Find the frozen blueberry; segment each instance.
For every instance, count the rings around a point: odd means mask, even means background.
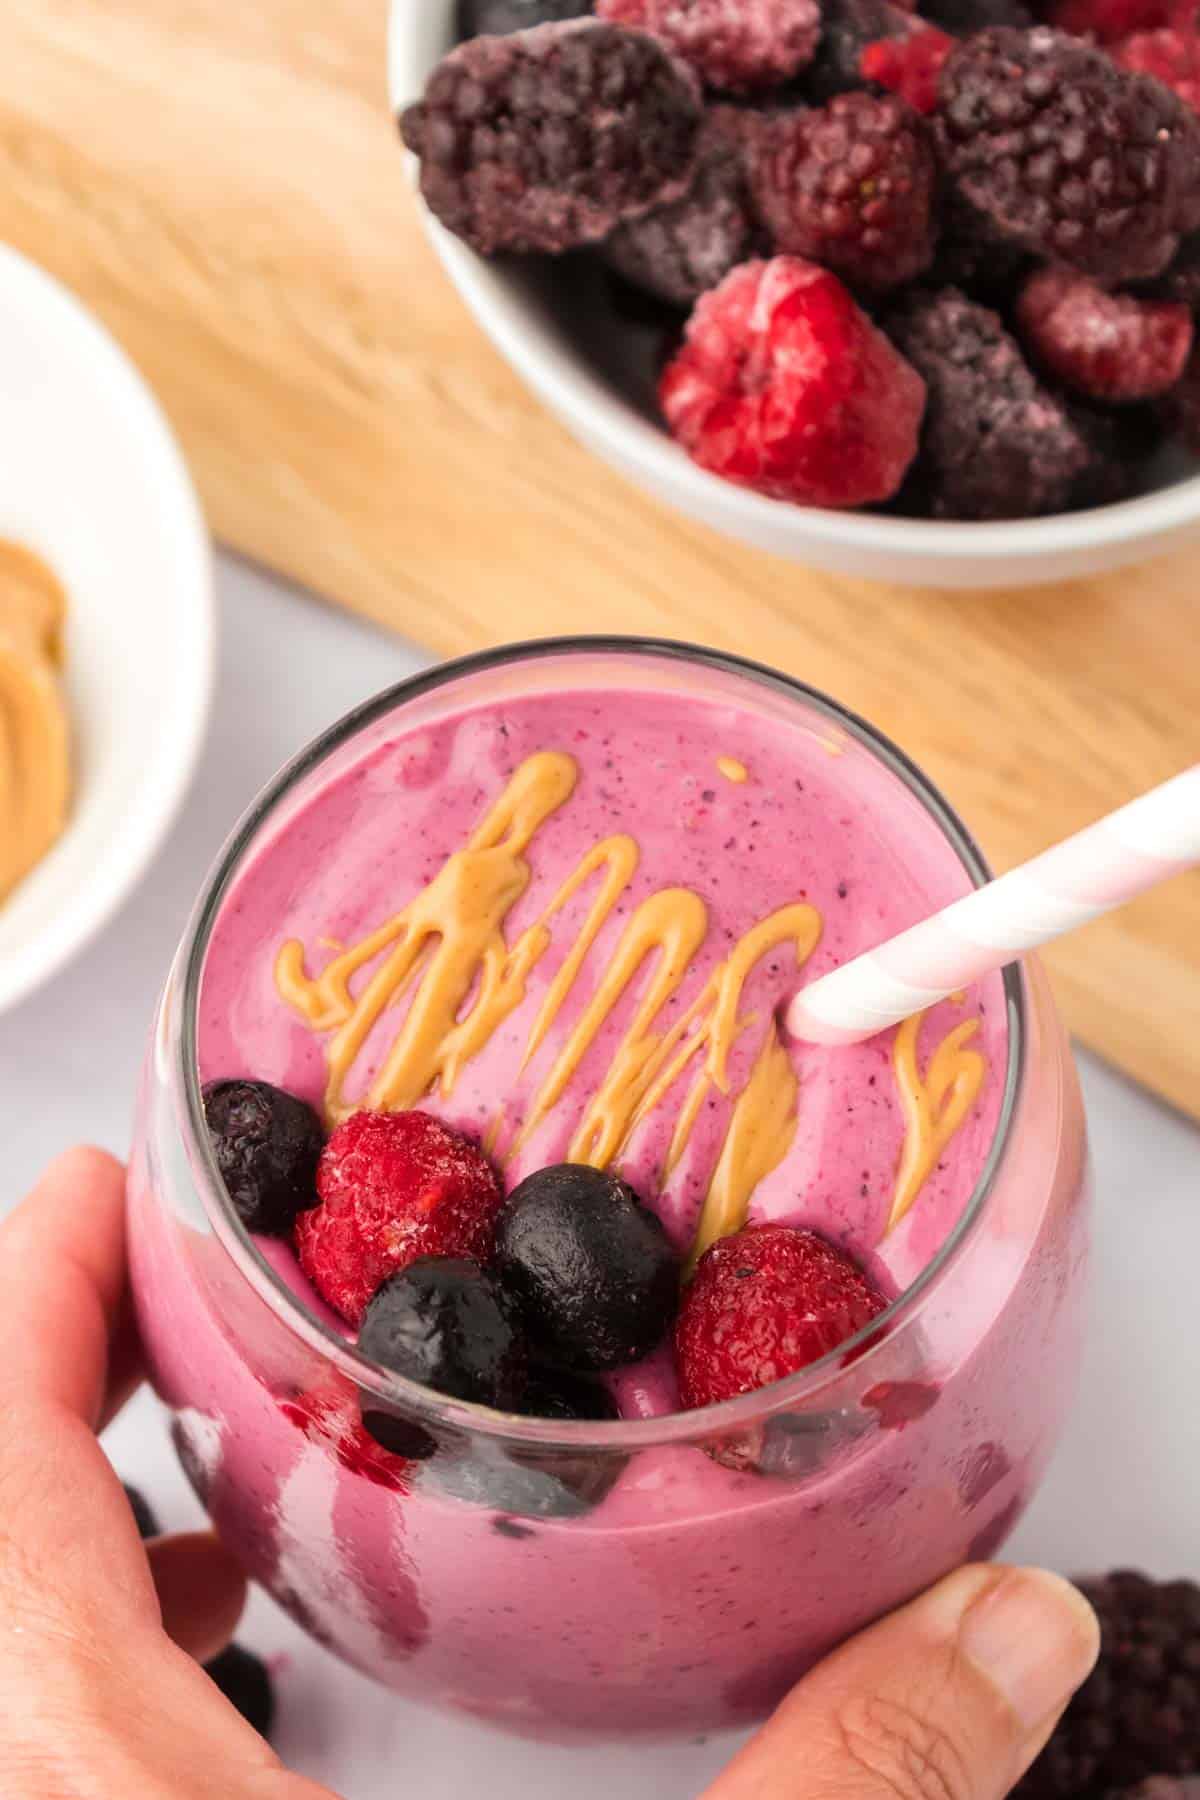
[[[578,1372],[599,1372],[640,1360],[661,1341],[675,1316],[681,1267],[661,1224],[626,1183],[613,1175],[579,1165],[559,1165],[532,1174],[512,1193],[500,1215],[497,1232],[497,1261],[503,1280],[521,1304],[528,1331],[550,1361]]]
[[[269,1738],[275,1714],[275,1700],[270,1676],[263,1660],[235,1643],[206,1665],[206,1672],[224,1695],[248,1723],[265,1738]]]
[[[484,35],[507,35],[549,22],[559,22],[591,12],[590,0],[458,0],[458,34],[461,40]]]
[[[271,1235],[288,1235],[298,1214],[316,1204],[316,1172],[325,1137],[317,1115],[307,1103],[264,1081],[226,1080],[209,1084],[203,1091],[203,1107],[217,1164],[234,1207],[249,1231]]]
[[[421,1258],[383,1284],[367,1307],[358,1342],[361,1353],[403,1376],[450,1397],[503,1410],[515,1410],[525,1388],[528,1350],[514,1308],[494,1275],[469,1258]]]

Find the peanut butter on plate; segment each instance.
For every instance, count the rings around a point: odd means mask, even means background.
[[[65,824],[71,797],[70,732],[61,679],[66,598],[59,581],[39,558],[17,544],[0,540],[0,903],[56,842]]]

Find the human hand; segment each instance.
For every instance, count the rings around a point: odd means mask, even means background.
[[[76,1151],[54,1164],[30,1199],[0,1229],[0,1717],[0,1796],[17,1800],[337,1800],[329,1791],[285,1771],[264,1741],[238,1716],[199,1667],[228,1641],[243,1605],[244,1581],[226,1552],[207,1534],[141,1544],[128,1502],[93,1434],[115,1414],[139,1377],[137,1354],[127,1310],[121,1170],[99,1152]],[[805,1680],[711,1788],[705,1800],[1001,1800],[1040,1751],[1067,1701],[1095,1663],[1099,1632],[1087,1603],[1058,1578],[1037,1572],[975,1567],[960,1572],[839,1651]]]

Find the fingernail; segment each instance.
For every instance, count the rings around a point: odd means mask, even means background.
[[[1026,1731],[1032,1732],[1063,1707],[1093,1669],[1099,1650],[1099,1628],[1094,1612],[1082,1595],[1061,1577],[1041,1570],[1011,1569],[967,1606],[959,1631],[959,1648],[1002,1693]]]

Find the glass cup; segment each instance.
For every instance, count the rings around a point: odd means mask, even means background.
[[[895,747],[827,699],[768,669],[698,649],[634,640],[570,640],[496,651],[441,668],[390,691],[343,721],[283,771],[238,827],[206,886],[165,986],[144,1074],[129,1191],[132,1277],[144,1348],[188,1475],[222,1536],[254,1576],[324,1645],[398,1691],[533,1736],[566,1740],[694,1733],[744,1725],[766,1714],[814,1659],[962,1562],[997,1552],[1031,1496],[1055,1445],[1078,1372],[1089,1188],[1078,1083],[1043,974],[1034,961],[1007,972],[1008,1062],[1000,1124],[978,1186],[944,1247],[878,1323],[814,1366],[764,1391],[699,1412],[599,1424],[509,1417],[441,1397],[373,1366],[304,1306],[232,1212],[210,1152],[201,1107],[196,1041],[198,991],[214,919],[245,860],[324,785],[393,733],[494,698],[589,684],[680,691],[837,731],[848,755],[870,760],[893,803],[931,819],[977,885],[988,877],[981,855],[946,803]]]

